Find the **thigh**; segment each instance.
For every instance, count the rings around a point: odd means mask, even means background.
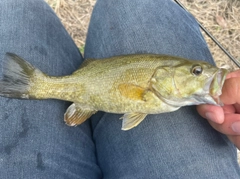
[[[0,117],[1,121],[0,130],[0,168],[1,178],[15,179],[16,178],[26,179],[55,178],[97,178],[102,174],[96,164],[95,147],[92,138],[92,134],[89,121],[78,127],[69,127],[64,124],[63,117],[65,111],[70,103],[54,100],[21,100],[0,98]],[[70,74],[77,69],[83,59],[80,54],[78,49],[54,13],[44,1],[40,0],[2,0],[0,3],[0,37],[1,41],[0,46],[0,59],[3,59],[6,52],[16,53],[44,72],[50,75],[65,75]]]
[[[238,178],[240,175],[236,157],[236,150],[233,144],[231,144],[227,138],[216,131],[207,123],[207,121],[199,116],[194,106],[189,107],[184,107],[175,112],[156,115],[148,115],[146,119],[137,127],[128,131],[121,131],[121,115],[113,114],[106,114],[102,113],[101,119],[92,117],[93,132],[93,136],[96,143],[97,158],[105,178],[213,178]],[[93,13],[89,29],[85,51],[85,58],[102,58],[116,55],[138,53],[147,53],[166,54],[184,57],[191,59],[197,59],[206,61],[210,63],[214,63],[206,43],[203,38],[196,22],[194,18],[183,10],[171,0],[134,0],[130,1],[124,0],[119,1],[109,0],[99,0],[96,5]]]
[[[196,60],[203,60],[214,63],[206,43],[195,20],[191,15],[187,13],[175,3],[171,0],[150,0],[146,1],[142,0],[138,1],[129,1],[125,0],[117,2],[110,0],[98,0],[92,15],[91,23],[89,27],[85,50],[85,58],[104,58],[111,56],[126,54],[147,53],[164,54],[173,55]]]

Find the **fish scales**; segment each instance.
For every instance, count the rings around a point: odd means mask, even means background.
[[[210,104],[221,105],[219,97],[227,72],[225,69],[220,69],[202,61],[189,60],[177,57],[164,55],[148,54],[140,54],[119,56],[102,59],[89,59],[84,62],[77,71],[70,75],[59,77],[48,76],[25,61],[20,57],[11,53],[7,53],[3,68],[4,73],[2,81],[0,81],[0,95],[5,97],[35,99],[45,99],[52,98],[74,102],[67,110],[64,116],[64,120],[68,125],[73,126],[81,124],[97,111],[124,114],[122,118],[123,119],[122,130],[128,130],[136,126],[149,114],[155,114],[174,111],[178,109],[182,106],[202,104],[206,103]]]

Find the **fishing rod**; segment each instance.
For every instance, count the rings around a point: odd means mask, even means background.
[[[198,24],[203,31],[212,39],[225,54],[240,68],[240,62],[237,61],[239,60],[237,60],[226,50],[214,36],[204,27],[203,26],[199,21],[195,18]],[[186,8],[179,0],[175,0],[176,3],[182,8],[186,11],[191,14]]]

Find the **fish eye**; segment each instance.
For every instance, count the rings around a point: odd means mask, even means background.
[[[191,71],[192,74],[196,76],[198,76],[202,74],[203,70],[203,69],[201,65],[193,65]]]

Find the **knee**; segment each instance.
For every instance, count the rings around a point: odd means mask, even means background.
[[[47,3],[43,0],[1,0],[0,3],[0,7],[1,11],[7,10],[5,11],[15,12],[19,13],[19,12],[21,9],[25,11],[26,13],[29,10],[33,9],[38,10],[36,9],[41,9],[43,7],[47,6]]]

